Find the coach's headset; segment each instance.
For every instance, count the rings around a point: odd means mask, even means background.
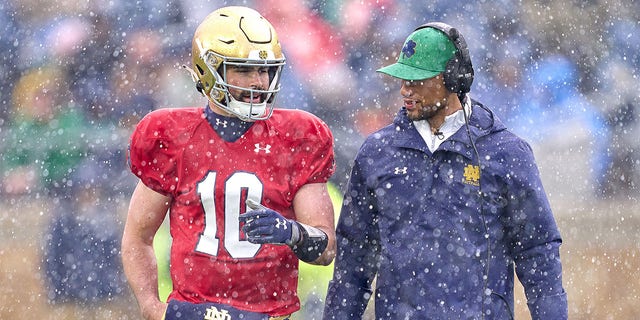
[[[456,93],[463,104],[465,103],[466,93],[469,92],[474,79],[474,71],[466,41],[460,32],[455,28],[443,22],[430,22],[417,27],[413,32],[425,28],[434,28],[444,33],[452,42],[456,49],[455,55],[447,62],[443,76],[444,83],[449,92]],[[486,233],[487,245],[487,255],[485,263],[485,270],[483,292],[486,292],[488,284],[491,252],[491,247],[488,229],[483,209],[484,197],[480,183],[479,188],[480,216]],[[469,127],[468,114],[463,106],[465,125],[471,145],[474,150],[478,163],[478,167],[481,174],[481,168],[480,157],[470,131]],[[491,294],[499,297],[505,304],[510,319],[514,319],[510,306],[506,299],[501,295],[491,290]],[[482,319],[485,318],[484,302],[482,305]]]
[[[443,78],[445,85],[449,91],[457,93],[461,100],[464,95],[469,92],[474,79],[474,71],[469,52],[466,42],[464,38],[457,29],[443,22],[430,22],[417,27],[414,31],[426,28],[434,28],[444,33],[452,42],[456,49],[456,54],[447,63],[445,71],[443,73]]]

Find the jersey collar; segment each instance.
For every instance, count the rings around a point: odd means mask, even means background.
[[[254,122],[243,121],[237,117],[228,117],[216,113],[207,105],[204,111],[207,120],[216,133],[224,140],[228,142],[233,142],[240,138],[253,124]]]

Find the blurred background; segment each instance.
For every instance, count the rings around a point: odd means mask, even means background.
[[[399,108],[399,83],[376,73],[376,69],[394,62],[405,38],[416,27],[429,21],[443,21],[459,29],[468,42],[476,76],[470,95],[491,107],[511,129],[531,143],[564,240],[561,251],[571,319],[640,319],[640,208],[639,199],[640,167],[640,85],[640,2],[617,0],[460,1],[330,0],[195,1],[183,0],[96,1],[92,0],[6,0],[0,4],[0,278],[0,319],[139,319],[139,312],[120,268],[119,245],[129,197],[136,181],[125,165],[128,139],[138,119],[153,109],[205,105],[207,100],[198,95],[188,73],[180,67],[190,63],[190,41],[196,26],[210,12],[224,5],[245,5],[255,8],[271,21],[278,32],[287,60],[277,107],[310,110],[330,125],[335,137],[338,173],[332,178],[332,194],[337,210],[354,155],[366,135],[390,122]],[[304,304],[295,319],[318,319],[332,269],[301,265],[300,294]],[[164,225],[156,239],[161,275],[161,295],[166,296],[171,285],[166,274],[169,239]],[[522,288],[517,286],[515,306],[518,319],[529,319]]]

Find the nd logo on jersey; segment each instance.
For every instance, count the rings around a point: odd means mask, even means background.
[[[217,308],[212,306],[207,309],[206,308],[206,313],[204,317],[204,320],[231,320],[231,316],[228,312],[227,310],[223,309],[218,310]]]
[[[468,164],[464,169],[464,175],[463,173],[464,178],[463,183],[469,184],[475,186],[479,186],[480,173],[480,169],[479,166],[475,165]]]

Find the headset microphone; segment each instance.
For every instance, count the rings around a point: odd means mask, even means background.
[[[434,137],[435,136],[439,138],[437,139],[444,140],[445,137],[443,132],[438,129],[434,132],[433,133]]]

